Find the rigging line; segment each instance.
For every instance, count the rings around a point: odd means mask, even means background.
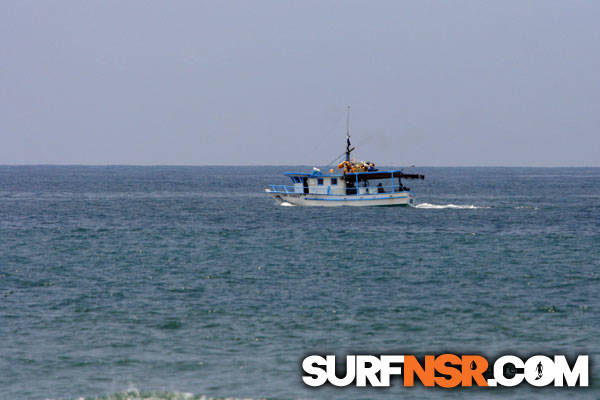
[[[325,134],[319,135],[322,137],[327,137],[331,135],[331,134],[334,130],[339,128],[339,124],[343,117],[345,117],[345,109],[344,112],[339,115],[334,124]],[[317,144],[309,154],[313,154],[321,145],[322,144],[318,141],[317,140]]]
[[[328,167],[335,164],[340,159],[344,156],[345,156],[345,152],[343,152],[332,160],[332,161],[325,165],[327,167]]]

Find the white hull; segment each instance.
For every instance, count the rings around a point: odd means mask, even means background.
[[[415,197],[413,193],[406,191],[393,193],[377,194],[349,195],[334,195],[312,194],[288,193],[274,193],[267,189],[267,193],[272,197],[281,203],[286,202],[294,205],[303,206],[325,206],[329,207],[338,206],[406,206],[415,204]]]

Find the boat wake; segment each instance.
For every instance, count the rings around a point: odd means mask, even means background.
[[[490,208],[490,207],[470,205],[459,205],[451,204],[441,205],[426,203],[421,203],[414,206],[413,205],[414,208],[429,209],[481,209]]]
[[[286,201],[282,202],[281,201],[280,206],[287,207],[293,206],[295,205],[288,202],[284,202]]]

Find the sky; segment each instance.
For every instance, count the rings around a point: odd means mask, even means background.
[[[456,166],[600,166],[600,1],[399,1],[259,1],[68,1],[4,1],[0,2],[0,164],[259,165],[326,165],[345,150],[346,106],[351,105],[350,128],[357,159],[373,161],[380,165]]]

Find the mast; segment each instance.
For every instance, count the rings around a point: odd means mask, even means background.
[[[351,148],[350,135],[349,127],[350,115],[350,106],[348,106],[347,109],[347,131],[346,138],[347,136],[346,153],[346,161],[350,162],[350,152],[354,150],[354,148]]]

